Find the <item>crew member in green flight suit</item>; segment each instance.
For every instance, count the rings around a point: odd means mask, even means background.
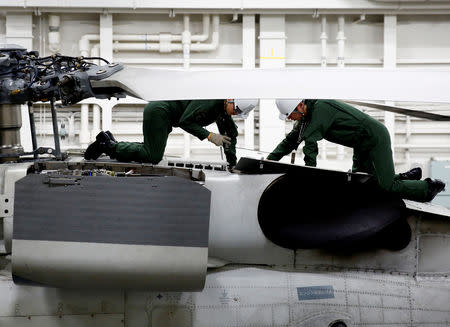
[[[84,158],[88,160],[95,160],[103,153],[107,154],[110,158],[125,162],[132,161],[144,162],[156,164],[162,159],[165,149],[168,137],[173,127],[179,127],[202,140],[207,139],[217,146],[224,146],[224,150],[229,166],[233,168],[236,164],[236,153],[235,146],[238,133],[237,128],[231,116],[238,115],[245,118],[248,114],[258,104],[256,99],[229,99],[225,100],[197,100],[148,102],[144,110],[143,127],[144,143],[130,142],[117,142],[109,131],[101,132],[96,136],[96,140],[85,151]],[[209,125],[215,121],[220,134],[210,132],[203,127]]]
[[[445,184],[441,181],[428,178],[421,180],[422,173],[420,168],[415,168],[405,173],[395,175],[389,132],[383,124],[364,113],[345,103],[333,100],[290,99],[276,100],[281,119],[289,118],[296,121],[293,129],[268,156],[268,160],[279,160],[285,155],[296,149],[301,142],[305,142],[303,149],[305,165],[310,166],[316,166],[316,158],[318,154],[317,142],[322,139],[342,145],[354,148],[352,172],[365,172],[373,175],[381,188],[387,191],[396,193],[403,198],[423,202],[431,201],[435,196],[445,188]]]

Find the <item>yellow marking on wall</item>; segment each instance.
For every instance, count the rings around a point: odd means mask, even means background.
[[[260,57],[260,59],[285,59],[285,57]]]

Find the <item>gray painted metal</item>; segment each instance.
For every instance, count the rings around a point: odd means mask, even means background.
[[[416,232],[417,218],[411,216],[408,221],[412,231],[412,239],[407,247],[399,251],[392,251],[384,249],[362,250],[356,249],[351,253],[342,253],[316,249],[306,250],[296,250],[296,268],[304,271],[349,270],[376,271],[414,275],[417,270],[417,234]]]
[[[68,288],[98,288],[163,290],[174,291],[184,290],[189,291],[199,290],[203,288],[206,271],[208,248],[116,244],[98,243],[90,243],[20,240],[13,239],[12,271],[13,275],[46,285]]]
[[[441,233],[425,233],[420,236],[418,244],[420,254],[418,257],[418,273],[421,275],[434,275],[447,276],[450,272],[450,235]]]
[[[424,203],[408,200],[403,200],[405,204],[407,209],[409,209],[414,212],[416,212],[436,215],[450,218],[450,209],[446,208],[446,207],[428,202]]]
[[[326,326],[337,320],[343,321],[349,326],[380,325],[413,326],[445,326],[450,320],[450,286],[448,276],[448,248],[444,241],[450,234],[450,226],[446,217],[435,215],[409,218],[413,231],[413,240],[407,248],[398,252],[379,250],[335,256],[319,251],[296,251],[297,256],[294,261],[294,252],[276,246],[261,236],[254,207],[265,188],[280,174],[266,175],[242,176],[220,172],[207,172],[206,185],[212,192],[210,236],[210,253],[229,262],[267,264],[276,264],[274,268],[231,266],[210,270],[203,292],[115,292],[58,289],[42,287],[19,286],[12,283],[8,258],[0,257],[0,326],[108,326],[125,325],[129,327],[155,326]],[[299,301],[297,287],[333,286],[334,298]],[[127,261],[132,259],[111,248],[104,253],[105,259],[113,256],[122,271],[134,268]],[[97,242],[94,248],[86,247],[83,251],[66,249],[70,253],[79,252],[78,257],[88,258],[91,251],[111,244]],[[75,242],[65,242],[44,250],[45,254]],[[29,248],[26,255],[38,258],[44,255]],[[103,256],[93,252],[92,266],[102,266],[94,262]],[[164,249],[164,260],[173,255]],[[164,268],[158,272],[167,274],[168,270]],[[146,264],[142,258],[139,269]],[[121,248],[134,245],[116,245]],[[75,278],[77,274],[72,272],[71,277]]]
[[[99,243],[153,245],[192,247],[208,247],[208,238],[210,192],[197,183],[176,177],[147,177],[117,178],[101,176],[61,176],[51,177],[45,175],[31,174],[16,183],[15,206],[14,239]]]
[[[64,290],[55,288],[22,286],[14,285],[10,277],[2,276],[5,271],[1,271],[0,276],[0,326],[12,326],[17,327],[28,326],[46,326],[50,327],[63,326],[76,327],[81,326],[85,327],[96,326],[123,326],[125,306],[124,293],[120,291],[96,290]]]
[[[33,164],[29,163],[21,163],[19,164],[4,164],[0,165],[0,219],[3,219],[3,242],[4,248],[0,248],[0,253],[10,253],[11,251],[13,228],[14,200],[15,182],[26,175],[28,168]]]
[[[198,290],[203,287],[207,264],[210,192],[198,183],[176,177],[142,177],[118,178],[101,176],[45,175],[32,174],[27,176],[16,183],[16,190],[12,266],[13,274],[24,279],[43,284],[61,287],[85,287],[162,290]]]
[[[157,327],[184,326],[297,326],[305,327],[317,326],[329,326],[332,322],[340,320],[351,326],[445,326],[450,319],[450,285],[442,280],[418,281],[410,276],[385,274],[377,272],[332,272],[306,273],[277,269],[234,266],[216,270],[208,275],[204,290],[200,293],[161,293],[129,292],[125,306],[126,316],[126,325],[130,327],[147,326]],[[297,295],[297,287],[312,287],[325,285],[333,287],[335,298],[300,301]]]
[[[258,222],[257,212],[260,198],[266,187],[273,181],[283,174],[251,175],[225,174],[207,172],[205,185],[211,192],[211,216],[209,238],[209,256],[235,263],[274,264],[287,264],[292,265],[294,261],[294,251],[277,246],[266,238],[262,232]]]
[[[0,155],[17,155],[24,151],[21,145],[20,136],[20,129],[22,125],[21,109],[21,105],[0,104]]]
[[[446,189],[438,194],[433,201],[433,203],[441,205],[445,207],[449,208],[449,217],[450,215],[450,161],[440,161],[432,160],[430,163],[430,177],[440,179],[445,182],[447,186]]]

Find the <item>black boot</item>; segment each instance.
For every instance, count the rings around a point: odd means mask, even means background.
[[[109,130],[105,132],[113,142],[118,143],[117,141]]]
[[[89,145],[84,154],[84,158],[87,160],[96,160],[102,153],[106,153],[108,155],[113,159],[115,158],[115,146],[117,142],[109,131],[105,132],[101,131],[96,137],[96,141]]]
[[[424,180],[428,183],[428,187],[427,196],[425,200],[425,202],[429,202],[433,200],[436,195],[440,192],[444,190],[445,186],[445,183],[442,181],[438,179],[432,180],[434,179],[427,178]]]
[[[422,171],[420,167],[416,167],[404,173],[400,173],[399,176],[401,180],[420,180],[422,177]]]

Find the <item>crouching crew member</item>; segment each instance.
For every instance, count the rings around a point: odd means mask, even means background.
[[[316,158],[318,154],[318,147],[317,142],[322,139],[352,148],[354,150],[352,171],[372,174],[381,188],[387,191],[397,193],[401,198],[424,202],[430,201],[446,187],[442,181],[428,178],[421,180],[422,173],[420,168],[415,168],[405,173],[397,175],[395,174],[389,132],[383,124],[368,115],[345,103],[333,100],[290,99],[276,101],[281,120],[288,118],[296,121],[293,129],[286,137],[269,155],[266,159],[278,161],[285,155],[296,149],[301,142],[305,142],[303,149],[305,165],[310,166],[316,166]]]
[[[109,131],[99,133],[96,137],[96,141],[89,145],[83,157],[88,160],[96,160],[103,152],[112,158],[121,161],[133,161],[157,164],[163,157],[168,137],[173,127],[179,127],[202,140],[206,139],[217,146],[224,146],[224,150],[229,166],[233,168],[236,164],[236,151],[235,146],[238,133],[237,128],[231,116],[237,115],[245,118],[248,114],[258,104],[256,99],[229,99],[225,100],[197,100],[175,101],[161,101],[148,103],[144,110],[143,127],[144,143],[130,142],[117,142]],[[203,127],[209,125],[215,121],[220,134],[210,132]]]

